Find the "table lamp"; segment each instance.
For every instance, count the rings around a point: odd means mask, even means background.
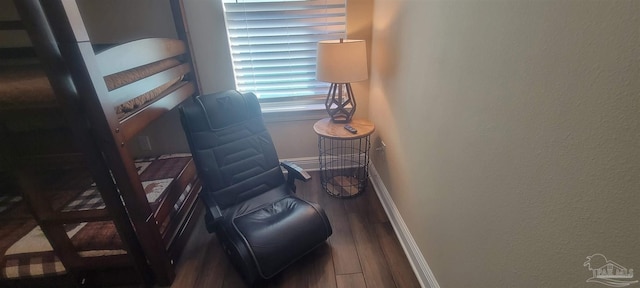
[[[341,39],[339,40],[318,41],[317,54],[316,79],[320,81],[331,83],[325,103],[326,110],[334,123],[347,123],[351,121],[352,117],[356,110],[356,101],[350,83],[368,79],[368,73],[366,51],[366,42],[363,40],[349,40]]]

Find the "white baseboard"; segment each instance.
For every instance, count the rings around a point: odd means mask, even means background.
[[[433,288],[440,288],[440,287],[433,274],[404,221],[383,182],[373,164],[371,164],[369,171],[371,181],[381,203],[394,229],[404,251],[422,287]]]

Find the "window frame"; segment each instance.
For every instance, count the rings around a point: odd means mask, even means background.
[[[303,120],[320,119],[327,116],[324,103],[326,99],[326,93],[315,95],[268,98],[259,98],[262,108],[263,113],[267,122],[273,122],[295,120]],[[236,67],[233,58],[233,52],[231,36],[230,36],[227,18],[227,13],[225,5],[225,0],[220,0],[223,6],[225,21],[225,29],[228,40],[230,55],[233,67],[234,79],[234,86],[238,89],[237,77],[236,72]],[[340,32],[346,39],[347,31],[347,0],[342,0],[344,3],[344,29]],[[329,84],[327,83],[327,91],[328,93]],[[284,0],[280,2],[292,2]]]

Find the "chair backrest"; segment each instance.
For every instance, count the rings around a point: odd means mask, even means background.
[[[284,176],[280,168],[276,151],[271,138],[263,122],[260,106],[256,96],[252,93],[246,93],[242,94],[236,91],[226,91],[207,95],[198,96],[192,100],[188,100],[180,108],[181,119],[198,172],[200,178],[204,185],[201,196],[207,205],[211,205],[213,200],[221,210],[265,192],[284,183]]]

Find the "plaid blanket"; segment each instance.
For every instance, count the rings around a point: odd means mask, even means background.
[[[20,278],[58,275],[65,274],[66,272],[65,268],[60,260],[55,255],[51,250],[46,252],[34,252],[30,253],[29,257],[10,257],[5,261],[1,276],[8,279],[15,278]]]
[[[2,220],[0,227],[0,278],[21,278],[65,274],[66,270],[63,264],[56,255],[46,237],[33,218],[18,217],[9,217],[9,220]],[[165,194],[191,159],[191,154],[172,154],[151,158],[137,159],[135,163],[148,199],[153,209],[157,209]],[[81,257],[122,254],[126,252],[113,222],[109,221],[84,223],[68,224],[64,226],[71,241],[78,250]],[[71,177],[57,180],[63,180],[64,184],[56,184],[55,189],[65,191],[61,194],[52,196],[52,206],[63,211],[77,211],[106,208],[95,184],[86,184],[91,182],[70,176]],[[9,213],[15,216],[19,213],[29,212],[19,195],[10,197],[0,197],[0,218],[5,214]],[[191,186],[189,186],[174,206],[175,211],[180,207]],[[79,186],[90,187],[83,190],[77,190]]]
[[[99,192],[94,183],[90,188],[86,190],[79,195],[67,205],[63,208],[62,212],[75,211],[79,211],[95,209],[101,209],[106,207],[101,197]]]

